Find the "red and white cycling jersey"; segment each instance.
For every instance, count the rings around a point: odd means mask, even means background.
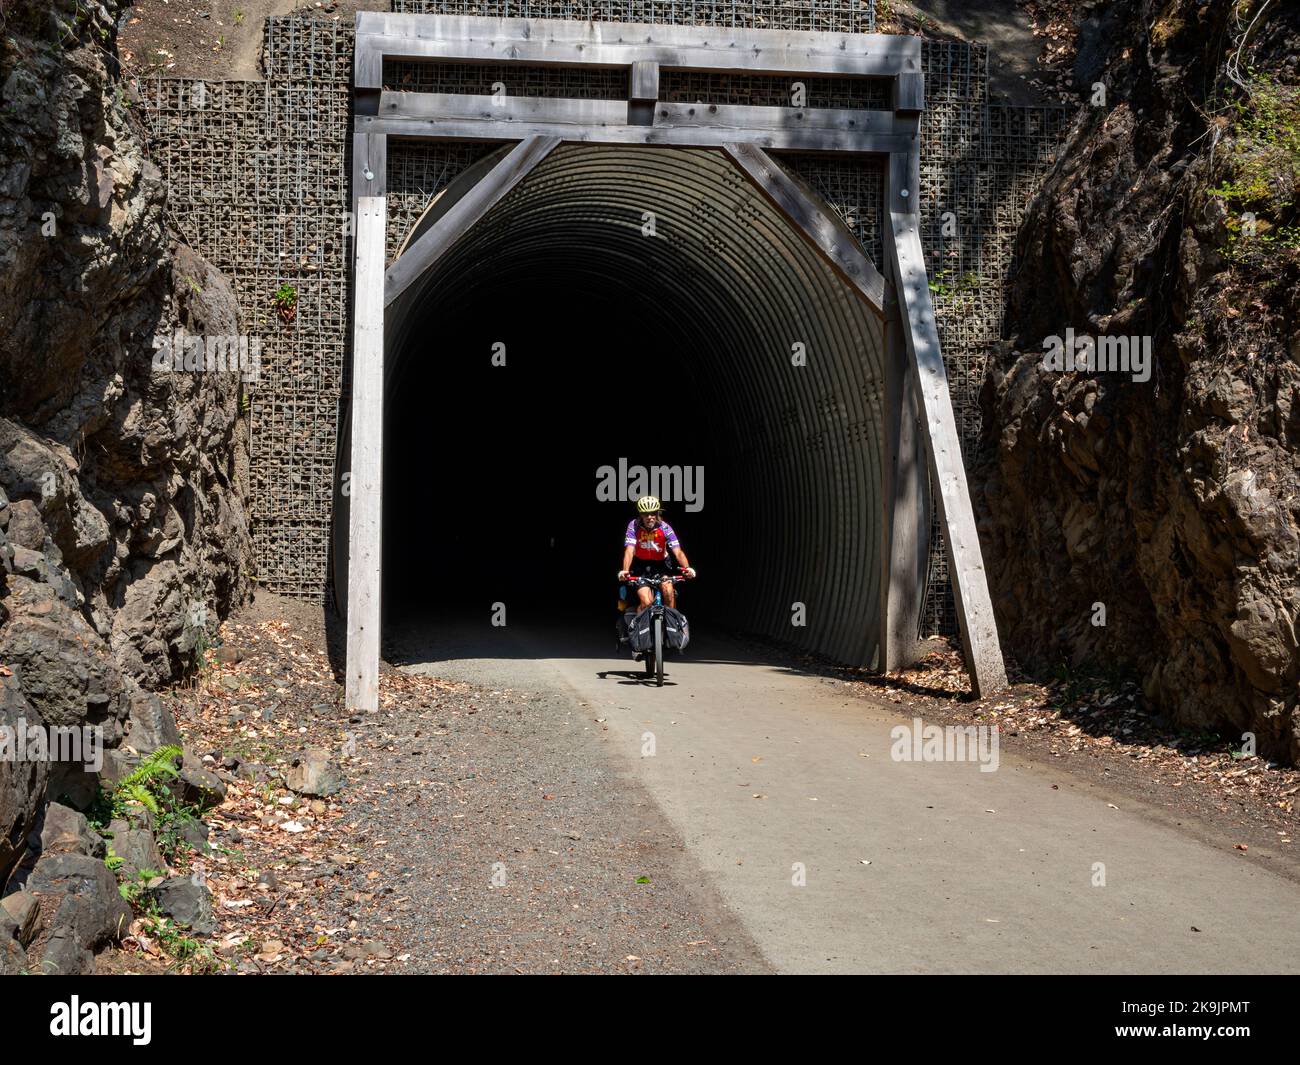
[[[646,529],[638,519],[633,519],[628,525],[625,533],[624,546],[635,546],[634,558],[648,560],[666,560],[668,549],[676,549],[681,546],[672,526],[662,520],[652,529]]]

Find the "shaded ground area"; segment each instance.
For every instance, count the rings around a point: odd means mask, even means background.
[[[989,46],[989,92],[994,101],[1025,105],[1062,101],[1077,102],[1073,68],[1076,33],[1073,0],[918,0],[891,2],[878,3],[879,24],[883,32],[907,32],[929,37],[982,44]]]

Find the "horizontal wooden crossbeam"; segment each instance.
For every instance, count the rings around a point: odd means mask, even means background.
[[[826,33],[803,31],[588,22],[568,20],[360,12],[357,21],[354,85],[359,89],[382,89],[383,59],[450,60],[615,67],[655,61],[662,68],[687,68],[700,71],[889,77],[922,71],[920,38],[903,35]]]
[[[834,125],[818,125],[820,114],[806,113],[806,117],[784,128],[753,112],[783,110],[726,105],[708,106],[658,103],[651,124],[631,124],[626,102],[616,101],[510,99],[507,107],[492,108],[490,96],[439,96],[447,105],[442,116],[422,118],[401,107],[390,107],[386,114],[354,117],[356,132],[405,138],[437,138],[461,140],[511,140],[534,136],[555,137],[564,141],[678,147],[720,147],[735,143],[750,143],[777,150],[892,154],[917,150],[917,135],[905,132],[879,132]]]

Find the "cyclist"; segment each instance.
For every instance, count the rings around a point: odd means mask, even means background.
[[[662,519],[662,505],[656,496],[642,496],[636,503],[636,516],[629,523],[625,531],[623,563],[618,578],[621,583],[631,576],[665,577],[670,574],[669,551],[680,567],[685,578],[694,578],[697,572],[691,567],[672,527]],[[642,586],[637,589],[639,601],[638,614],[651,605],[654,597],[650,586]],[[661,588],[664,604],[675,608],[675,587],[670,581],[663,581]]]

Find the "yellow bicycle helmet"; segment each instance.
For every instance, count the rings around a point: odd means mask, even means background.
[[[654,514],[660,512],[662,508],[660,500],[654,496],[647,495],[642,497],[637,500],[636,507],[637,513],[641,515]]]

